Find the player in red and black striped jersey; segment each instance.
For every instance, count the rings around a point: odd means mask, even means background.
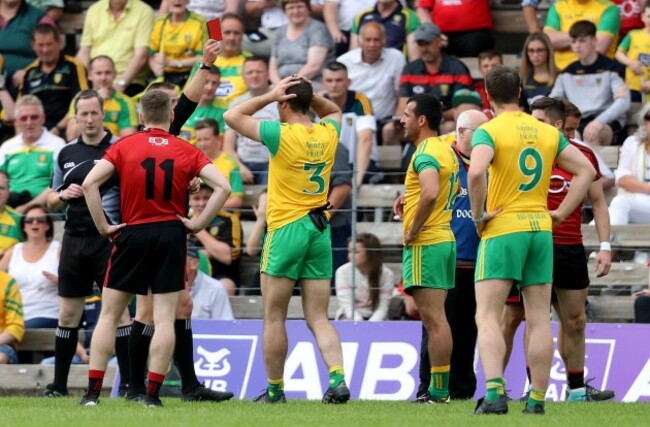
[[[592,401],[613,399],[614,393],[608,390],[600,391],[586,384],[584,378],[586,313],[585,308],[589,283],[588,265],[582,240],[581,227],[582,203],[562,223],[553,229],[554,256],[553,291],[553,304],[560,318],[558,337],[559,352],[565,364],[568,385],[566,401]],[[611,250],[609,242],[610,226],[608,209],[600,179],[601,175],[595,153],[584,143],[567,137],[570,143],[578,148],[589,160],[597,172],[594,182],[590,185],[588,194],[592,204],[597,233],[601,243],[601,248],[596,257],[594,268],[598,277],[608,274],[611,264]],[[534,102],[531,106],[533,116],[541,121],[563,129],[566,115],[565,101],[559,99],[544,97]],[[548,208],[551,212],[556,209],[565,198],[571,184],[572,175],[554,163],[548,197]],[[524,317],[522,304],[508,304],[504,313],[503,329],[508,347],[507,358],[509,357],[515,332]]]
[[[117,323],[132,294],[145,295],[152,292],[155,330],[152,337],[147,391],[144,401],[147,406],[163,406],[158,396],[174,347],[174,322],[179,295],[185,286],[186,232],[198,232],[205,227],[223,205],[230,193],[229,183],[210,161],[199,150],[167,132],[173,117],[171,97],[161,90],[151,90],[141,100],[140,120],[146,125],[146,130],[126,137],[114,144],[86,177],[83,187],[89,211],[101,235],[112,238],[112,248],[104,284],[102,309],[91,345],[91,360],[89,368],[89,387],[79,403],[90,407],[97,404],[107,362],[111,352]],[[110,225],[103,211],[99,187],[116,172],[120,178],[120,195],[122,224]],[[198,175],[215,190],[203,212],[190,220],[185,218],[187,190],[191,180]]]

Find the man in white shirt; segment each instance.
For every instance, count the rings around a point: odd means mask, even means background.
[[[234,320],[234,317],[227,292],[223,286],[218,280],[211,277],[198,270],[199,261],[198,258],[198,247],[189,245],[187,253],[186,272],[188,286],[193,303],[191,319]]]
[[[21,132],[14,137],[4,142],[0,148],[0,169],[5,171],[10,181],[10,194],[7,204],[21,213],[36,205],[45,205],[49,191],[49,187],[54,171],[54,165],[59,152],[65,146],[65,141],[50,132],[44,127],[45,117],[43,105],[39,98],[33,95],[25,95],[16,102],[15,113],[17,127]]]
[[[374,22],[364,24],[360,31],[359,47],[339,57],[337,61],[346,65],[351,83],[350,89],[364,94],[371,100],[374,112],[379,121],[392,117],[395,111],[399,97],[398,91],[401,72],[406,64],[404,56],[400,51],[390,48],[385,48],[386,39],[383,25]]]
[[[250,184],[266,185],[268,178],[269,152],[266,146],[242,135],[227,127],[226,128],[223,149],[233,156],[239,163],[243,183]],[[249,90],[245,94],[233,101],[233,106],[253,97],[265,94],[270,90],[268,62],[260,57],[250,57],[245,60],[243,67],[243,77]],[[261,120],[279,121],[279,112],[276,103],[270,103],[252,116]]]

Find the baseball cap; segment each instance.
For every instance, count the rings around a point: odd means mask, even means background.
[[[483,105],[482,99],[478,92],[465,89],[459,89],[453,94],[452,101],[452,107],[455,108],[459,105],[464,103],[473,104],[482,107]]]
[[[199,256],[199,249],[201,249],[197,246],[192,244],[189,244],[187,248],[187,256],[191,257],[192,258],[198,258]]]
[[[437,25],[430,23],[424,23],[417,28],[414,34],[415,41],[421,41],[430,42],[437,38],[441,36],[441,32]]]

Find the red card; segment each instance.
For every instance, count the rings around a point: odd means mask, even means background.
[[[208,30],[209,38],[214,40],[221,41],[223,37],[222,36],[221,25],[220,18],[216,18],[207,22],[207,26]]]

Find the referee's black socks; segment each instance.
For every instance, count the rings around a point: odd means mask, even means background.
[[[194,351],[191,319],[176,319],[174,326],[176,338],[174,353],[173,357],[177,368],[181,376],[182,382],[182,389],[183,393],[188,393],[197,388],[200,384],[196,376],[194,368]]]
[[[78,327],[64,327],[59,325],[56,330],[55,347],[55,371],[53,383],[57,390],[67,392],[67,384],[71,363],[76,351],[78,340]]]

